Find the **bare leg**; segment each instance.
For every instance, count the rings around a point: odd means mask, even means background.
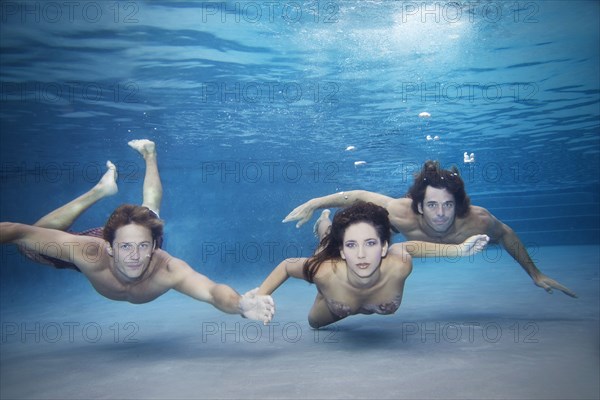
[[[146,164],[143,188],[143,200],[142,205],[147,207],[158,214],[160,213],[160,209],[163,191],[158,169],[157,160],[157,156],[155,148],[155,143],[146,139],[142,139],[140,140],[133,140],[128,143],[128,145],[139,152],[144,159]]]
[[[91,206],[101,199],[115,194],[119,191],[116,183],[117,173],[115,165],[112,162],[106,161],[107,170],[98,183],[90,190],[77,198],[44,216],[34,224],[35,226],[66,231],[81,214]]]

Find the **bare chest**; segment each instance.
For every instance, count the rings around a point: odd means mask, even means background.
[[[117,301],[125,301],[136,304],[140,304],[149,302],[164,294],[168,289],[162,288],[153,281],[149,279],[144,281],[125,284],[116,279],[111,273],[107,271],[94,279],[90,278],[91,283],[98,293],[109,299]]]
[[[331,312],[341,318],[357,314],[392,314],[396,312],[400,305],[402,297],[402,290],[397,288],[400,286],[389,283],[363,291],[348,287],[344,285],[322,292],[328,307]]]

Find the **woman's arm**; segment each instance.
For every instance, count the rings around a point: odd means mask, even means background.
[[[259,288],[258,294],[265,295],[270,295],[291,276],[298,279],[304,279],[303,270],[303,266],[307,258],[291,258],[285,260],[278,265],[263,282]]]
[[[488,235],[473,235],[465,240],[461,245],[450,244],[434,243],[418,241],[411,241],[395,244],[390,247],[390,251],[394,254],[401,255],[407,253],[414,257],[443,257],[452,258],[469,256],[477,253],[483,250],[489,241]]]

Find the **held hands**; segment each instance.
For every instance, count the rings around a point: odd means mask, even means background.
[[[482,234],[478,235],[474,235],[466,239],[461,245],[461,252],[463,257],[472,255],[477,253],[483,250],[487,245],[490,239],[489,236]]]
[[[315,209],[310,203],[309,201],[297,207],[291,212],[286,216],[282,222],[289,222],[298,220],[300,221],[296,224],[296,228],[300,228],[304,224],[311,219],[312,216]]]
[[[266,325],[271,321],[275,311],[275,306],[272,297],[268,295],[257,295],[259,288],[255,288],[241,296],[240,303],[239,301],[240,312],[244,318],[261,321]]]

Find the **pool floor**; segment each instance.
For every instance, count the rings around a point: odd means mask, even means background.
[[[395,316],[365,315],[349,317],[329,329],[312,330],[305,319],[317,290],[303,281],[287,281],[275,294],[277,314],[270,327],[223,313],[173,292],[145,306],[107,301],[91,290],[66,296],[40,292],[27,298],[15,297],[11,302],[3,295],[0,382],[1,399],[308,399],[377,398],[388,399],[599,399],[599,246],[562,247],[542,247],[535,258],[541,270],[578,293],[578,300],[555,292],[552,296],[535,287],[519,266],[510,259],[462,261],[454,263],[417,260],[407,283],[403,303]],[[222,280],[242,292],[256,286],[263,277],[257,277],[255,282]]]

